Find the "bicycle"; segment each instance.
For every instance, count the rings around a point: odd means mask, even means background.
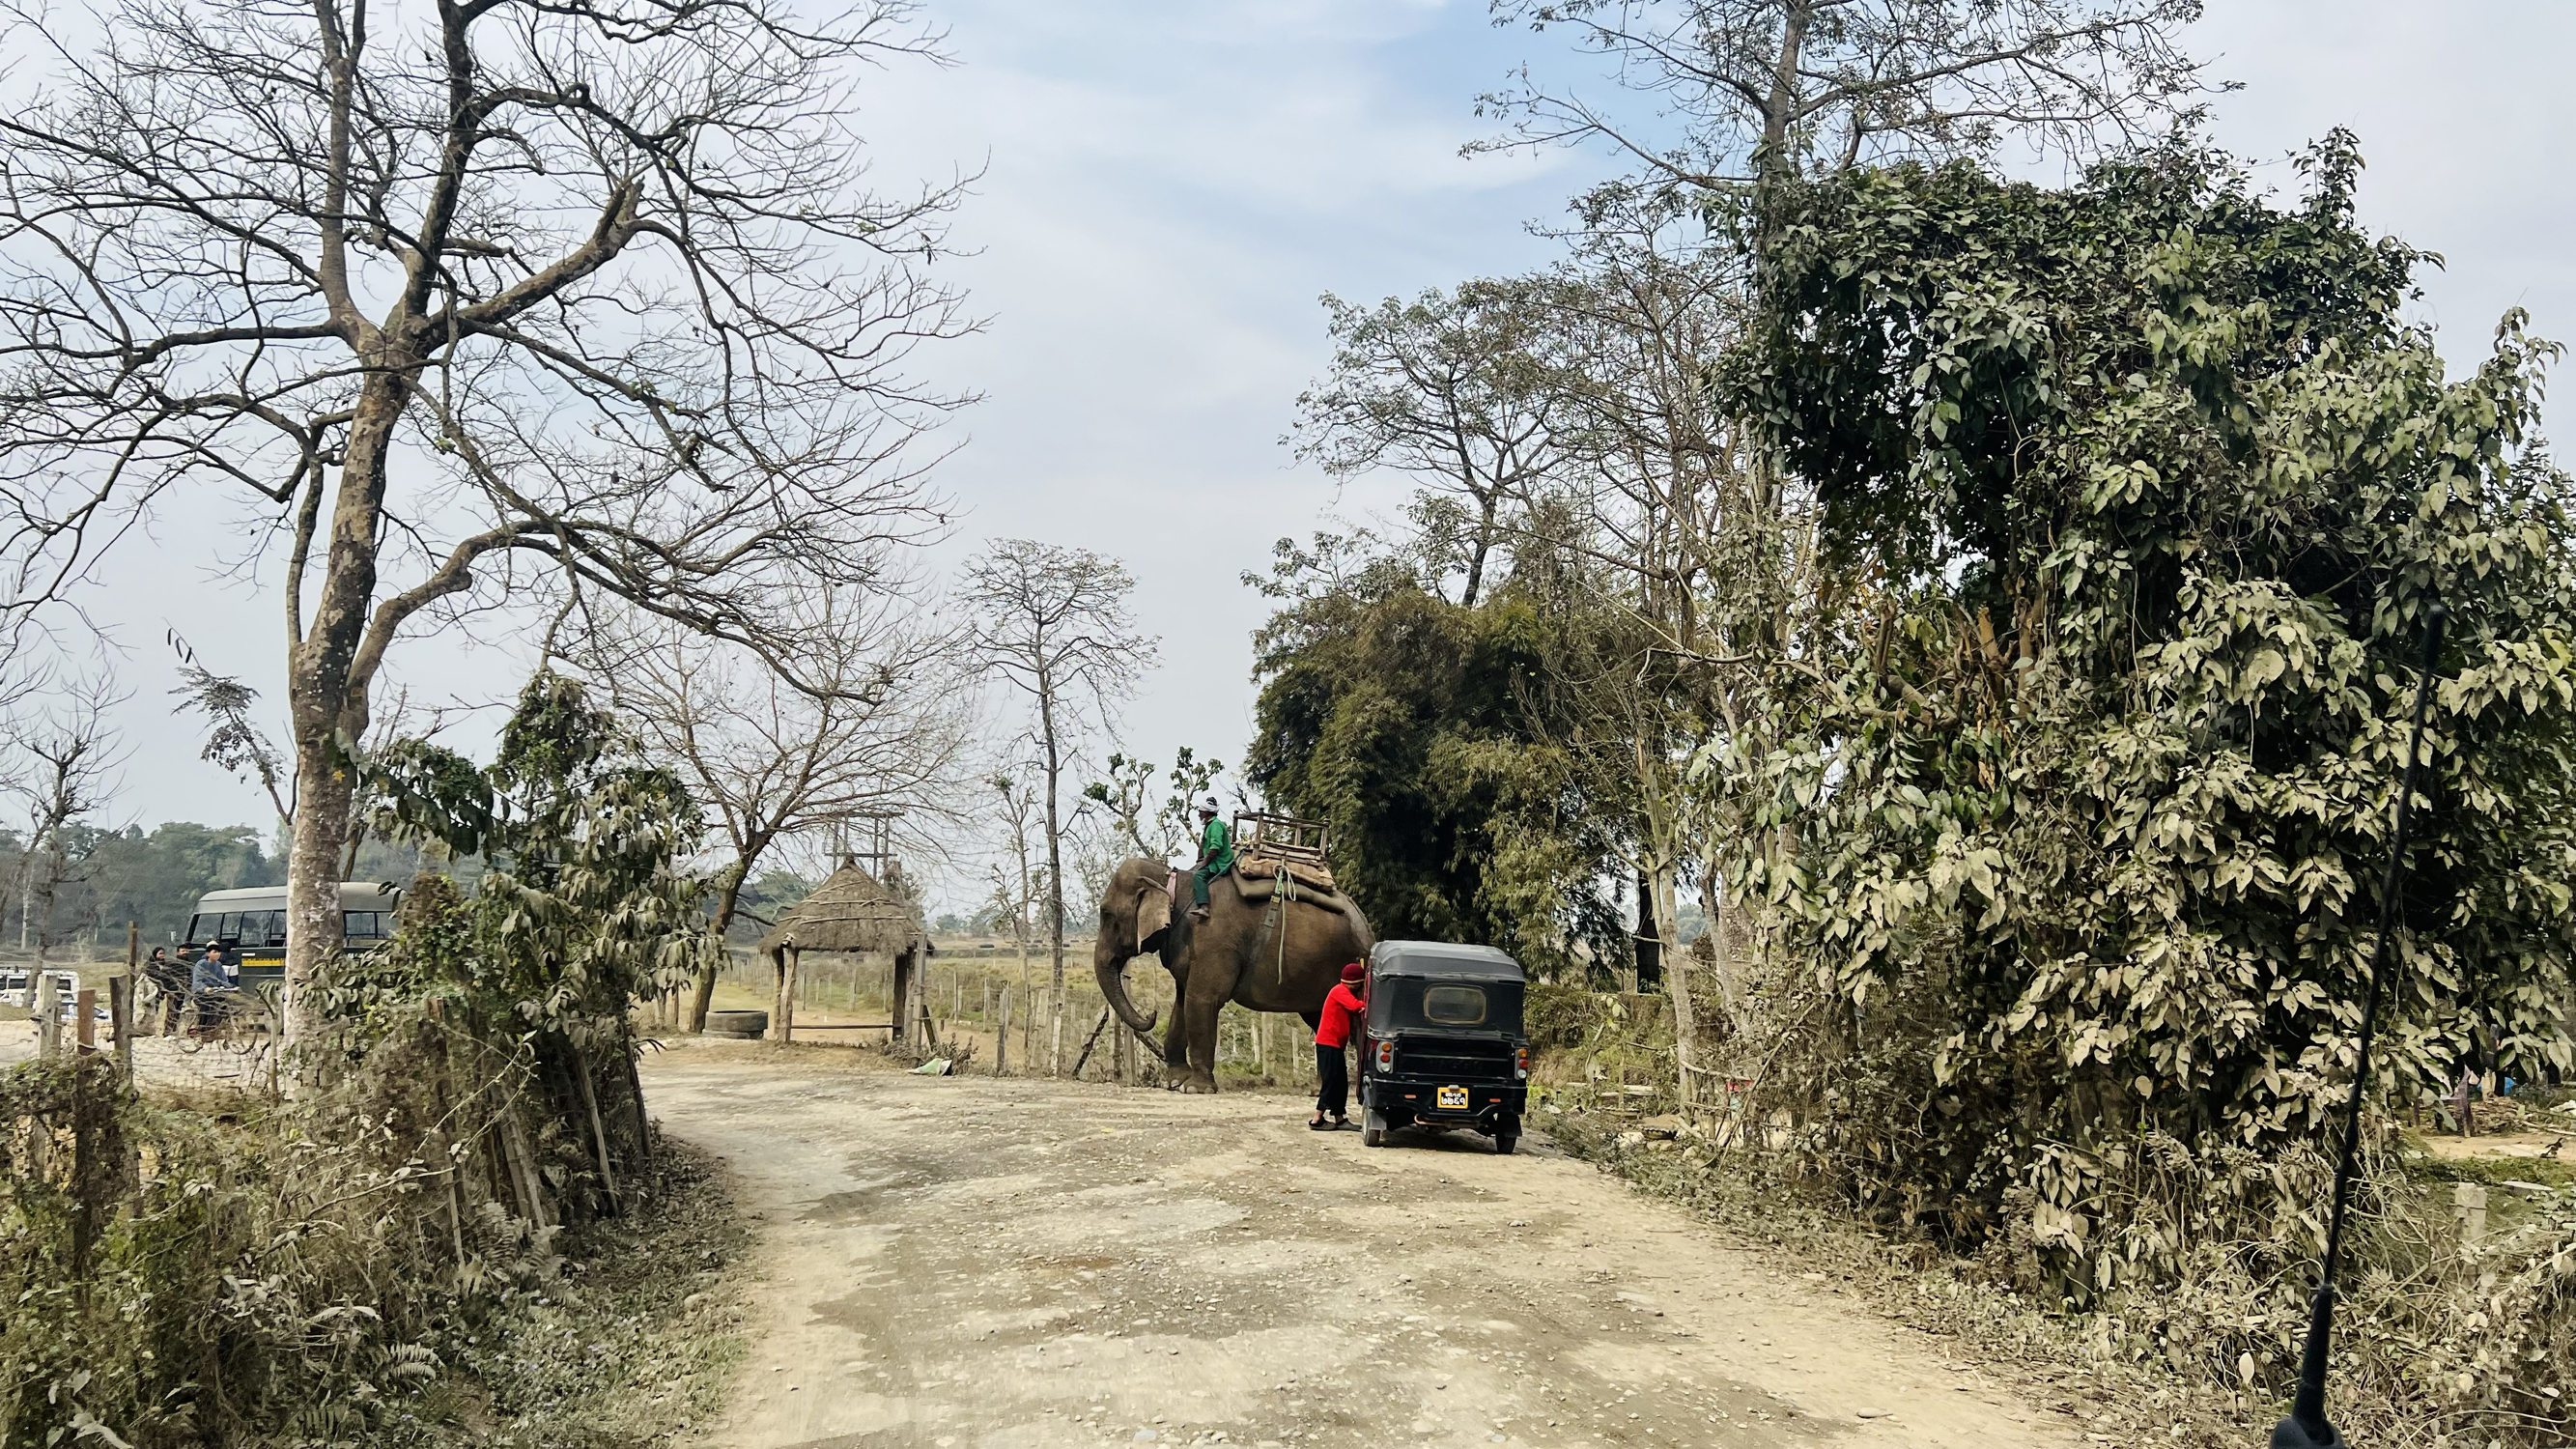
[[[177,1038],[178,1050],[191,1055],[201,1052],[210,1042],[222,1051],[248,1057],[247,1065],[254,1076],[260,1071],[276,1039],[276,1024],[280,1018],[278,988],[274,983],[264,983],[253,989],[210,990],[191,993],[191,1005],[198,1015]]]

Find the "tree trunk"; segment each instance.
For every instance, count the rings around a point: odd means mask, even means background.
[[[1653,991],[1661,983],[1663,972],[1663,937],[1661,923],[1669,914],[1661,908],[1660,895],[1670,895],[1670,867],[1663,867],[1664,884],[1660,893],[1648,871],[1640,870],[1636,877],[1637,926],[1633,936],[1636,989],[1641,993]]]
[[[1065,948],[1062,867],[1062,832],[1059,805],[1059,783],[1062,765],[1054,715],[1051,682],[1041,674],[1039,696],[1043,742],[1045,752],[1048,915],[1051,960],[1050,1039],[1050,1073],[1063,1075],[1064,1057]]]
[[[1027,1070],[1033,1059],[1033,1027],[1035,1008],[1028,935],[1026,925],[1025,876],[1024,872],[1020,920],[1016,932],[1020,972],[1020,1009],[1023,1037],[1023,1070]]]
[[[616,1179],[611,1149],[598,1105],[596,1090],[586,1052],[567,1039],[566,1045],[571,1055],[579,1094],[591,1132],[603,1188],[613,1214],[622,1213],[623,1203]]]
[[[297,760],[296,813],[288,860],[288,937],[283,986],[283,1051],[291,1059],[321,1028],[317,989],[342,949],[343,931],[338,885],[355,785],[353,750],[368,726],[370,678],[358,671],[377,582],[377,548],[390,438],[408,404],[421,362],[378,336],[370,336],[360,355],[369,368],[353,411],[334,498],[322,585],[310,627],[290,619],[290,629],[302,631],[289,653],[287,695]],[[307,1070],[299,1065],[282,1077],[290,1093],[307,1083]]]
[[[1483,576],[1495,533],[1495,521],[1501,486],[1498,482],[1491,490],[1469,489],[1478,497],[1480,512],[1478,528],[1468,563],[1467,576],[1462,587],[1461,608],[1473,609],[1481,591]]]
[[[740,890],[750,865],[751,853],[745,852],[721,889],[713,922],[721,952],[726,932],[739,907]],[[699,967],[686,1028],[692,1034],[703,1034],[705,1018],[710,1008],[717,970],[714,962]]]
[[[773,948],[771,955],[776,974],[776,982],[771,1035],[773,1039],[782,1042],[792,1041],[792,1034],[800,951],[794,945],[782,945]]]
[[[926,1052],[939,1050],[941,1045],[931,1006],[932,995],[927,966],[927,941],[916,936],[908,950],[913,963],[908,993],[910,1018],[919,1031],[919,1048]]]
[[[39,1059],[50,1060],[60,1053],[60,1000],[58,986],[52,977],[44,971],[40,956],[33,977],[32,999],[35,1007]]]
[[[288,861],[288,939],[282,991],[286,1091],[291,1095],[312,1080],[308,1068],[295,1059],[317,1038],[324,1025],[318,1007],[318,990],[340,949],[342,924],[337,869],[341,860],[350,805],[356,783],[345,756],[330,736],[298,745],[298,804]]]
[[[1737,1011],[1740,994],[1736,986],[1731,950],[1730,916],[1733,909],[1725,894],[1724,881],[1713,864],[1702,876],[1702,895],[1706,911],[1711,945],[1710,958],[1711,973],[1720,992],[1722,1008],[1731,1016]]]
[[[1658,924],[1654,950],[1668,968],[1666,984],[1674,1010],[1677,1082],[1681,1099],[1686,1106],[1695,1100],[1698,1031],[1688,955],[1674,944],[1675,886],[1673,865],[1668,861],[1660,864],[1643,879]]]
[[[1803,43],[1812,21],[1812,0],[1794,0],[1786,8],[1779,54],[1775,61],[1772,88],[1763,105],[1764,125],[1755,160],[1757,173],[1765,180],[1781,178],[1786,174],[1787,139],[1800,101],[1798,82]]]

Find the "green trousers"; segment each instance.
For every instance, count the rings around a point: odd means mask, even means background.
[[[1209,906],[1211,882],[1231,867],[1211,863],[1194,869],[1191,874],[1193,885],[1193,900],[1195,908]]]

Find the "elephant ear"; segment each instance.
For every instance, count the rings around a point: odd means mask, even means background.
[[[1144,951],[1153,949],[1153,943],[1170,925],[1173,903],[1172,897],[1164,891],[1149,886],[1139,890],[1135,915],[1138,950]]]

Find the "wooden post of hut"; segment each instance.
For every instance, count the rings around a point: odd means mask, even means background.
[[[918,960],[911,941],[907,939],[893,954],[889,999],[892,1039],[897,1042],[910,1043],[914,1040],[919,990]]]
[[[840,866],[807,897],[779,914],[776,925],[762,937],[755,950],[771,959],[777,973],[778,996],[774,1007],[773,1038],[792,1040],[793,993],[804,951],[894,955],[899,977],[904,973],[907,953],[923,932],[916,908],[903,891],[899,871],[888,861],[887,880],[881,881],[845,855]],[[894,1021],[898,1040],[904,1037],[905,1022],[899,978]]]
[[[801,949],[792,937],[776,943],[769,951],[776,977],[776,992],[772,1020],[772,1039],[782,1042],[793,1041],[793,1019],[801,954]]]

